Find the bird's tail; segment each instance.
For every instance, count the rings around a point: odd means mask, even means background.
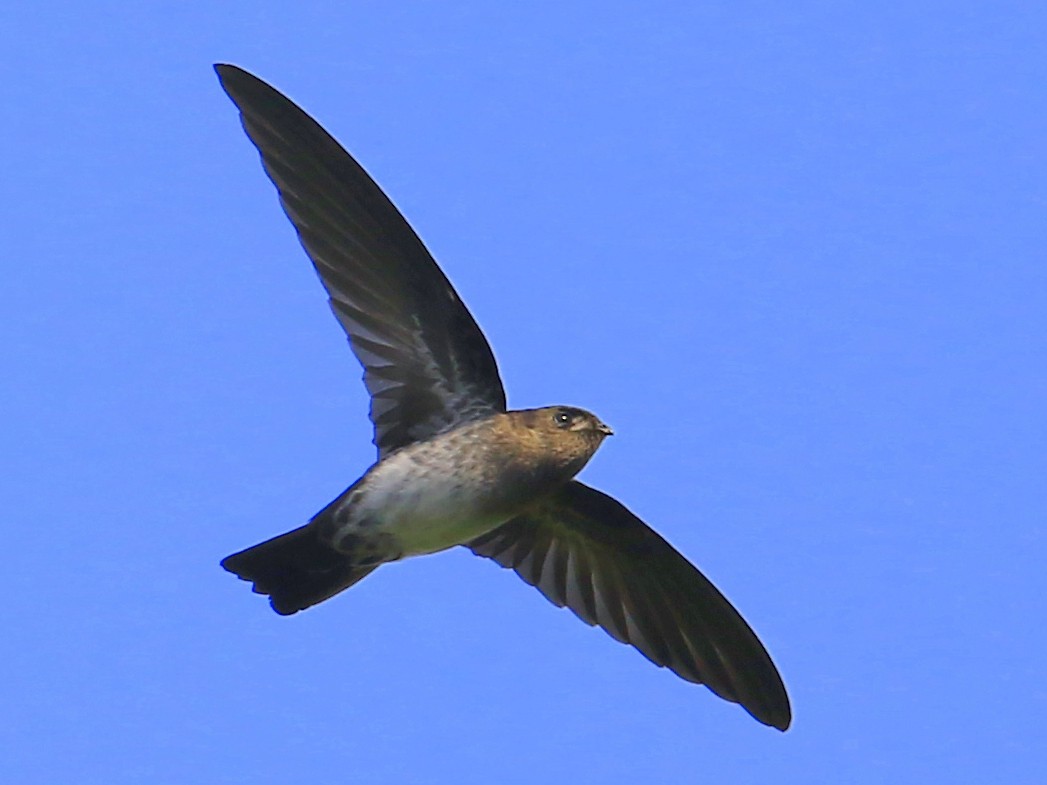
[[[323,601],[351,586],[372,572],[378,565],[356,565],[344,554],[338,552],[319,540],[314,527],[306,525],[229,556],[221,562],[221,566],[242,579],[253,582],[253,592],[270,596],[270,605],[278,614],[289,615]]]

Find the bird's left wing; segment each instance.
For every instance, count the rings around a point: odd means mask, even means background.
[[[753,631],[723,595],[688,560],[615,499],[574,480],[530,512],[516,518],[466,545],[474,552],[515,571],[559,607],[567,606],[587,624],[600,626],[617,640],[634,646],[656,665],[667,667],[686,680],[707,685],[718,696],[740,704],[759,721],[785,731],[791,721],[789,700],[777,669]]]
[[[215,65],[222,86],[239,109],[244,129],[260,152],[264,168],[278,190],[282,204],[329,295],[331,306],[365,371],[364,380],[371,397],[370,416],[375,428],[374,441],[381,457],[402,446],[425,439],[462,422],[505,410],[505,395],[491,349],[470,313],[411,227],[381,189],[339,143],[297,105],[263,81],[233,65]]]

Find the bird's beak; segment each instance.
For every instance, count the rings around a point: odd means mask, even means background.
[[[605,436],[609,436],[614,434],[614,432],[611,428],[601,421],[597,421],[596,428],[597,431]]]

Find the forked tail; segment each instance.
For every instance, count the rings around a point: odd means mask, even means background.
[[[270,605],[279,615],[290,615],[323,601],[356,583],[375,569],[377,565],[354,565],[351,559],[320,541],[313,527],[306,525],[227,557],[221,563],[222,567],[244,580],[254,582],[253,591],[270,597]]]

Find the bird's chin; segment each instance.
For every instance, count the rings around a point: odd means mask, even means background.
[[[596,431],[592,431],[587,434],[587,442],[589,443],[592,455],[596,452],[608,436],[608,434]]]

